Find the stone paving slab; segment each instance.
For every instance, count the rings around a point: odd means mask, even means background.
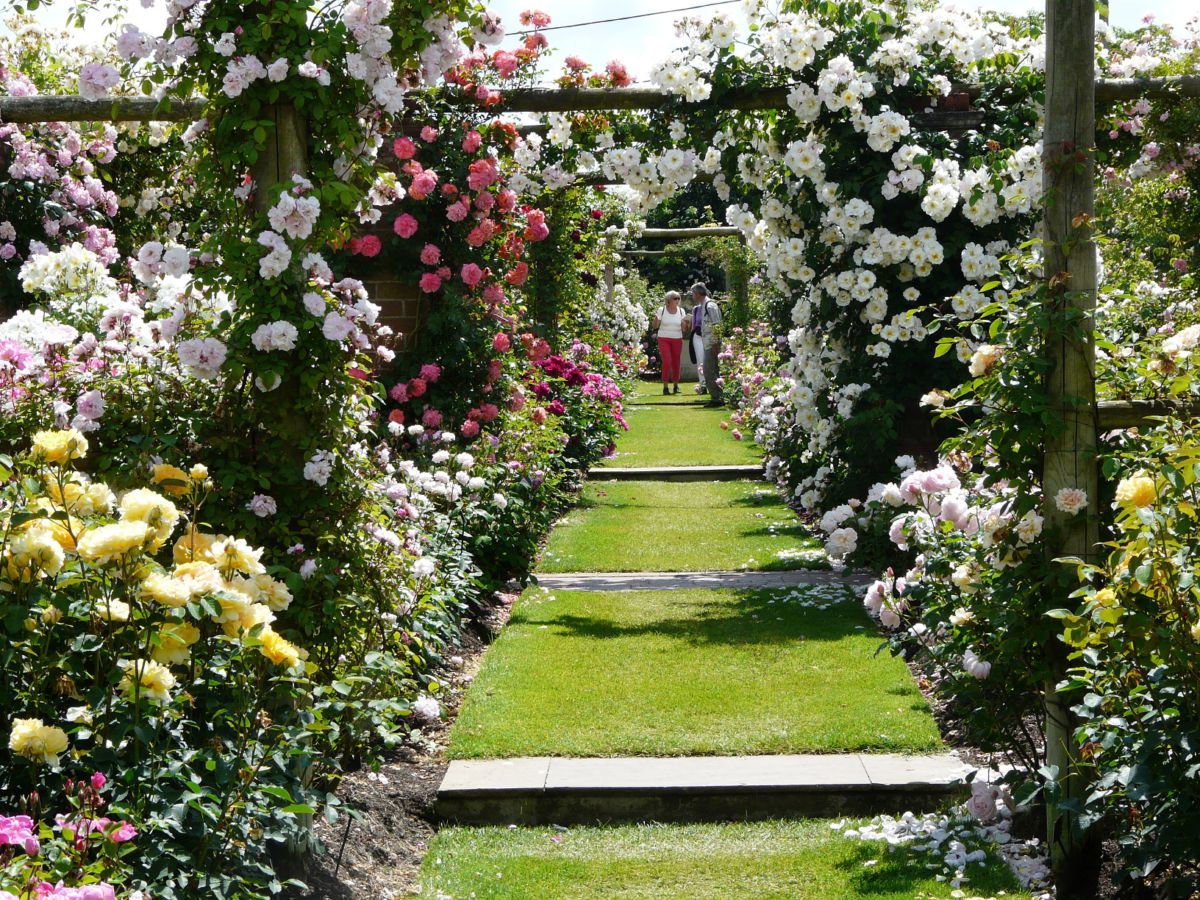
[[[743,571],[713,571],[669,573],[570,573],[537,575],[537,584],[550,590],[614,591],[704,589],[759,589],[782,588],[810,585],[844,585],[854,590],[871,584],[872,578],[864,574],[842,574],[821,570],[794,570],[773,572]]]
[[[956,755],[906,756],[887,754],[837,754],[724,757],[477,760],[452,762],[437,795],[438,818],[468,824],[570,824],[630,821],[704,821],[785,816],[842,816],[935,809],[945,801],[965,795],[967,767]]]
[[[732,481],[748,479],[759,479],[764,475],[761,465],[717,465],[713,466],[652,467],[597,467],[590,470],[588,478],[593,481],[656,481],[679,482],[717,481]]]

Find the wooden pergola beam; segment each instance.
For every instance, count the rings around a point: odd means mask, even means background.
[[[148,97],[91,99],[70,95],[46,95],[26,97],[0,97],[0,121],[24,124],[53,121],[183,121],[198,118],[207,106],[203,98],[163,101]],[[498,113],[534,113],[603,111],[656,110],[676,101],[678,96],[652,88],[522,88],[505,92],[503,101],[492,109]],[[1151,98],[1200,97],[1200,75],[1183,75],[1170,77],[1096,80],[1095,96],[1098,102]],[[774,87],[735,88],[719,99],[724,108],[744,111],[787,108],[788,86]],[[938,110],[927,114],[927,127],[953,130],[978,124],[978,110]],[[462,93],[436,89],[428,92],[431,97],[448,100],[461,99]],[[973,86],[963,87],[969,94]]]
[[[1152,427],[1157,424],[1156,417],[1193,418],[1200,417],[1200,404],[1190,401],[1129,400],[1131,401],[1101,401],[1097,403],[1097,419],[1099,431],[1104,432],[1136,427]]]
[[[1200,97],[1200,75],[1183,75],[1178,76],[1147,78],[1110,79],[1096,80],[1095,97],[1097,102],[1133,100],[1143,97],[1159,99],[1181,97]]]
[[[41,95],[24,97],[0,97],[0,122],[27,124],[58,121],[67,122],[124,122],[189,121],[200,118],[208,102],[202,98],[166,101],[149,97],[92,99],[68,95]]]

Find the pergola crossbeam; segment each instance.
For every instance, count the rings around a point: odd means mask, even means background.
[[[207,103],[202,97],[185,100],[160,100],[150,97],[91,99],[70,95],[43,95],[26,97],[0,97],[0,121],[22,124],[55,121],[140,122],[192,120],[202,115]],[[647,88],[524,88],[508,91],[493,111],[499,113],[531,113],[658,110],[678,100],[677,96],[664,91]],[[1200,74],[1163,77],[1096,80],[1095,94],[1097,103],[1148,98],[1200,97]],[[723,108],[745,111],[787,108],[788,86],[735,88],[719,98]],[[962,130],[979,125],[983,116],[979,110],[934,109],[917,117],[919,124],[931,130]],[[447,100],[460,99],[462,95],[441,89],[428,90],[428,96]]]

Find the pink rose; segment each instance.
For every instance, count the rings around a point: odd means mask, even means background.
[[[998,793],[991,785],[976,781],[971,783],[971,797],[968,803],[968,811],[981,823],[986,823],[995,818],[998,812],[996,801]]]
[[[428,125],[423,127],[420,133],[420,136],[423,141],[430,143],[436,140],[439,132],[431,126]]]
[[[408,384],[408,394],[410,398],[418,398],[424,395],[427,389],[427,383],[419,377],[410,380]]]
[[[460,200],[447,208],[446,214],[448,219],[453,222],[460,222],[464,220],[470,212],[470,207],[467,202]]]
[[[418,222],[411,214],[405,213],[397,218],[394,223],[394,232],[402,238],[407,239],[412,237],[418,231]]]
[[[410,195],[415,199],[420,200],[424,199],[436,189],[437,183],[436,173],[426,170],[415,176],[409,190]]]
[[[478,436],[481,430],[479,424],[473,420],[469,420],[464,422],[459,430],[462,436],[469,439]]]
[[[462,147],[465,152],[472,153],[479,149],[482,143],[482,137],[477,131],[473,130],[466,135],[462,144]]]
[[[548,417],[547,410],[543,407],[534,407],[531,413],[531,417],[535,423],[540,425],[545,423]]]
[[[402,404],[406,402],[408,398],[408,393],[407,384],[401,382],[393,386],[389,392],[389,396],[398,404]]]
[[[476,263],[468,263],[461,268],[460,275],[462,280],[468,287],[474,287],[479,284],[483,277],[483,271]]]
[[[435,408],[427,408],[422,415],[422,424],[427,428],[438,428],[441,424],[443,420],[443,414]]]
[[[420,289],[425,293],[435,293],[441,289],[442,284],[442,280],[436,273],[426,273],[421,276],[419,283]]]
[[[484,288],[483,295],[484,299],[492,306],[496,306],[502,303],[505,299],[504,289],[499,283],[493,283],[488,285]]]
[[[511,342],[509,337],[506,333],[500,332],[495,335],[492,342],[493,350],[501,353],[508,352],[511,346]]]
[[[479,414],[481,419],[485,422],[491,422],[495,421],[499,414],[498,408],[495,404],[489,403],[484,403],[479,408]]]
[[[430,363],[422,365],[419,374],[420,378],[429,383],[433,383],[437,381],[441,374],[440,366]]]
[[[396,139],[393,145],[393,150],[397,158],[403,160],[411,159],[416,155],[417,149],[415,144],[409,137],[403,137]]]
[[[94,790],[99,791],[103,789],[107,782],[106,776],[100,772],[96,772],[90,777],[90,782]]]
[[[128,822],[123,822],[120,827],[110,834],[109,837],[114,843],[122,843],[130,841],[136,837],[138,833],[132,824]]]
[[[372,258],[378,255],[382,248],[381,240],[375,235],[369,234],[361,238],[358,251],[360,255],[368,258]]]
[[[422,250],[420,256],[421,262],[426,265],[436,265],[440,262],[441,252],[439,248],[433,244],[426,244]]]

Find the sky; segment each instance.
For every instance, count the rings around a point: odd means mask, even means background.
[[[645,81],[652,66],[678,44],[672,22],[684,13],[672,13],[625,21],[546,31],[556,52],[554,69],[566,55],[577,55],[599,68],[612,59],[621,59],[636,79]],[[502,20],[508,32],[520,30],[519,15],[523,9],[536,8],[549,13],[555,26],[678,9],[712,1],[708,0],[492,0],[489,6]],[[1151,0],[1144,2],[1129,0],[1111,0],[1112,23],[1131,28],[1148,12],[1154,12],[1158,21],[1180,26],[1200,12],[1200,0]],[[956,0],[960,5],[1014,12],[1025,12],[1042,8],[1044,0]],[[150,31],[161,27],[162,15],[158,10],[146,11],[138,0],[132,0],[129,20]],[[725,9],[740,19],[740,2],[733,1],[694,12],[702,17]],[[67,2],[57,0],[38,15],[61,23]],[[0,0],[0,10],[6,5]]]

